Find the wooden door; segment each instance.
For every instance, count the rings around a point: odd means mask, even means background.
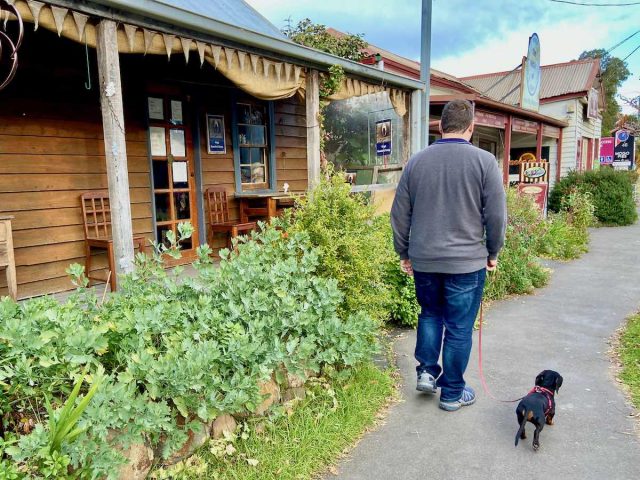
[[[181,242],[183,261],[195,258],[195,249],[198,245],[196,194],[195,176],[192,139],[189,121],[188,103],[178,96],[165,94],[161,95],[150,94],[147,99],[151,163],[151,183],[153,198],[156,241],[167,243],[167,232],[172,231],[177,234],[177,224],[189,221],[195,229],[191,239]]]

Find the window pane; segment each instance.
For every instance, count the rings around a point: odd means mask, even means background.
[[[178,193],[174,193],[174,197],[176,217],[178,220],[182,220],[191,218],[190,211],[189,192],[180,192]]]
[[[263,125],[266,123],[265,120],[266,117],[264,107],[258,106],[254,106],[252,107],[251,118],[251,122],[249,122],[253,125]]]
[[[188,188],[188,163],[184,162],[174,161],[172,163],[173,189],[183,188]]]
[[[265,170],[263,166],[253,166],[251,172],[251,183],[262,183],[266,182]]]
[[[193,248],[193,245],[191,237],[180,242],[180,246],[181,250],[189,250]]]
[[[251,167],[249,166],[242,166],[240,170],[241,170],[241,182],[244,183],[250,183],[251,181]]]
[[[155,197],[156,221],[161,222],[171,220],[170,215],[169,194],[164,193],[158,194],[156,192]]]
[[[238,107],[238,122],[240,123],[249,124],[251,121],[251,107],[248,105],[243,104],[239,104]]]
[[[260,148],[252,148],[251,151],[251,163],[254,164],[264,164],[265,161],[264,156],[264,149]]]
[[[244,145],[250,143],[249,140],[248,128],[251,128],[246,126],[240,125],[238,128],[239,143],[240,145]]]
[[[248,143],[255,145],[262,145],[266,144],[265,135],[265,126],[251,126],[249,127],[245,127],[249,129],[249,134]]]
[[[153,180],[155,189],[165,189],[169,187],[168,165],[168,161],[164,161],[152,160],[153,170]]]
[[[171,226],[159,226],[156,233],[157,235],[155,240],[159,243],[163,243],[167,246],[169,246],[169,242],[167,240],[166,236],[167,232],[171,230]]]
[[[240,163],[243,164],[250,164],[251,162],[250,153],[250,149],[246,148],[240,148]]]

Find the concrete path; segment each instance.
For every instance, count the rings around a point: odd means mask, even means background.
[[[516,425],[515,404],[500,404],[489,398],[482,390],[477,371],[477,333],[466,380],[478,393],[478,403],[450,414],[438,409],[438,397],[415,391],[415,332],[407,331],[396,343],[398,362],[404,381],[402,392],[403,401],[391,409],[384,425],[366,437],[338,467],[339,475],[327,475],[325,480],[406,479],[479,480],[523,479],[566,480],[572,479],[628,480],[640,478],[640,442],[635,429],[637,420],[630,417],[632,410],[614,381],[608,351],[608,340],[629,314],[640,309],[640,225],[630,227],[594,229],[591,234],[591,251],[579,260],[553,265],[554,271],[550,285],[531,296],[518,297],[494,304],[485,316],[487,322],[483,337],[485,376],[495,395],[502,398],[518,398],[529,391],[537,374],[544,369],[555,369],[565,377],[557,400],[555,426],[546,426],[541,434],[541,449],[536,453],[531,449],[532,425],[527,426],[528,438],[514,448]]]

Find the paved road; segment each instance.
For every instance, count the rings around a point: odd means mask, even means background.
[[[500,479],[571,479],[628,480],[640,478],[640,442],[635,432],[636,420],[629,416],[632,411],[615,383],[608,354],[608,340],[629,314],[640,308],[640,225],[592,230],[591,251],[579,260],[553,265],[554,271],[550,285],[531,296],[519,297],[495,304],[486,314],[487,326],[483,333],[485,374],[494,393],[501,397],[518,398],[532,387],[536,374],[543,369],[555,369],[564,376],[564,384],[557,398],[556,425],[545,427],[541,435],[541,449],[536,453],[531,449],[532,425],[527,426],[528,438],[515,449],[514,440],[517,427],[514,404],[499,404],[484,395],[478,378],[476,341],[466,380],[478,393],[477,403],[452,414],[439,410],[437,397],[415,391],[414,358],[415,333],[409,330],[395,343],[399,367],[405,380],[402,389],[403,401],[392,408],[384,425],[366,437],[339,466],[339,476],[327,475],[325,480],[426,479],[461,480]]]

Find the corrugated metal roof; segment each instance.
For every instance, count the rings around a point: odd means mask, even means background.
[[[275,26],[243,0],[155,0],[155,2],[183,10],[214,20],[222,22],[268,36],[280,39],[287,39],[276,26]]]
[[[541,67],[541,84],[540,99],[555,97],[568,94],[585,92],[594,86],[599,68],[599,61],[595,59],[583,60],[545,66]],[[521,70],[514,72],[502,72],[461,78],[459,79],[482,92],[493,99],[514,105],[518,104],[520,100],[520,90]]]

